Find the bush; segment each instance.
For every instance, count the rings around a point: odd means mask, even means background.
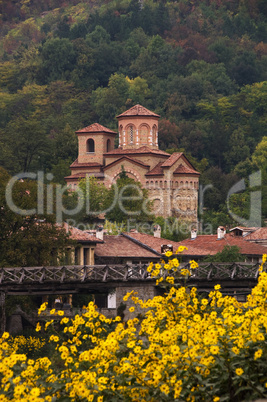
[[[263,271],[262,265],[258,283],[249,296],[246,303],[240,303],[233,297],[223,297],[220,291],[220,285],[216,285],[207,298],[199,296],[196,288],[189,289],[181,285],[181,279],[190,275],[190,270],[180,270],[179,260],[168,251],[169,263],[152,264],[147,268],[151,276],[157,278],[157,282],[167,290],[165,294],[145,301],[141,300],[132,292],[125,296],[124,301],[131,299],[135,306],[128,308],[133,317],[125,323],[121,323],[121,318],[109,319],[96,311],[95,305],[91,301],[82,315],[76,315],[73,320],[64,316],[64,311],[58,311],[59,326],[54,327],[54,321],[50,320],[45,325],[45,331],[50,334],[49,343],[54,349],[53,359],[61,364],[52,364],[46,355],[38,359],[30,359],[24,354],[20,354],[9,349],[9,333],[4,333],[0,342],[1,363],[0,368],[1,387],[0,391],[1,399],[7,401],[18,399],[26,401],[123,401],[127,402],[162,401],[241,401],[267,397],[267,383],[266,379],[267,365],[266,357],[267,353],[266,331],[267,327],[267,273]],[[45,310],[46,306],[42,304],[39,313]],[[197,264],[191,261],[191,269],[195,268]],[[41,332],[42,328],[38,323],[36,330]],[[262,260],[266,262],[266,254]],[[162,269],[166,272],[162,277]]]

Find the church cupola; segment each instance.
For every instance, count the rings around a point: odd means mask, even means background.
[[[97,123],[91,125],[80,130],[76,131],[78,138],[78,146],[79,150],[78,155],[78,163],[95,163],[104,164],[104,153],[108,152],[114,149],[114,142],[116,134],[117,133]]]
[[[136,105],[131,108],[123,113],[117,116],[118,121],[119,137],[119,148],[126,149],[134,149],[146,146],[153,149],[158,149],[158,121],[160,116],[150,111],[144,107],[140,105]]]

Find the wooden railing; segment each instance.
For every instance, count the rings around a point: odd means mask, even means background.
[[[0,286],[2,289],[5,285],[14,284],[29,284],[38,283],[42,284],[51,282],[56,283],[85,282],[110,282],[114,281],[151,280],[146,264],[130,265],[132,264],[120,265],[115,265],[74,266],[46,267],[32,267],[10,268],[0,268]],[[198,268],[191,270],[189,263],[180,265],[190,270],[192,280],[228,280],[257,279],[259,272],[259,264],[239,263],[200,263]],[[167,275],[171,274],[168,271]]]

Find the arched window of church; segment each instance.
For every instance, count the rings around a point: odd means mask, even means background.
[[[95,151],[95,143],[93,139],[88,139],[87,142],[87,152],[92,153],[96,152]]]
[[[128,127],[127,132],[128,142],[129,144],[133,144],[134,140],[134,128],[132,125]]]
[[[143,124],[140,128],[140,141],[141,145],[147,145],[148,143],[148,127],[144,125]]]
[[[157,128],[155,124],[152,129],[152,139],[153,145],[156,145],[157,143]]]
[[[108,153],[111,149],[111,142],[109,138],[107,141],[107,151]]]

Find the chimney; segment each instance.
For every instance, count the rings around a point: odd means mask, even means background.
[[[98,225],[96,228],[96,235],[97,239],[104,241],[103,240],[104,234],[103,225]]]
[[[196,230],[195,228],[191,230],[191,240],[192,240],[196,239],[197,235],[197,228]]]
[[[226,233],[226,231],[225,227],[221,226],[220,225],[217,229],[217,239],[220,240],[218,239],[223,239]]]
[[[159,238],[161,238],[161,229],[160,225],[155,225],[154,228],[154,237]]]

